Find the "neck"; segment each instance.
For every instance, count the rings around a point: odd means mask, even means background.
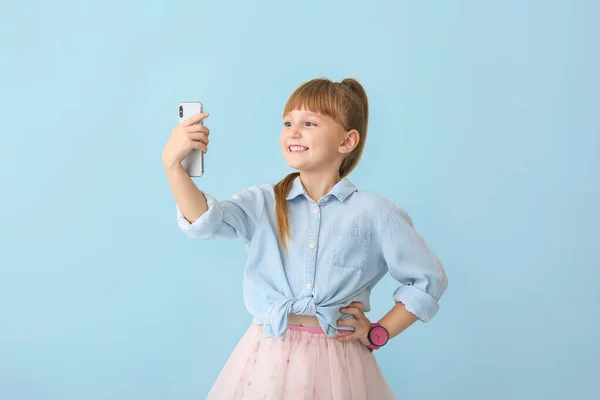
[[[331,191],[331,190],[341,179],[338,171],[328,173],[324,172],[300,172],[300,179],[309,197],[316,202]]]

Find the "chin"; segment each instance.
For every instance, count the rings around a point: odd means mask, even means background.
[[[284,154],[284,158],[289,167],[295,169],[300,169],[304,166],[305,162],[299,162],[299,160],[295,160],[291,157],[287,157],[287,154]]]
[[[286,160],[289,167],[296,170],[300,171],[301,170],[305,167],[302,163],[292,162]]]
[[[307,157],[298,157],[297,155],[291,154],[288,152],[284,152],[284,158],[289,167],[298,171],[299,172],[307,172],[318,168],[318,164],[314,160]]]

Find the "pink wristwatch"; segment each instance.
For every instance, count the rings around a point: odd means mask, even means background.
[[[379,349],[387,343],[389,339],[389,334],[387,330],[382,326],[378,323],[372,323],[371,328],[368,334],[368,339],[371,344],[367,346],[371,351]]]

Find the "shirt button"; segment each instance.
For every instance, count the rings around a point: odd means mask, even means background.
[[[315,208],[313,212],[314,214],[318,214],[319,212],[319,208],[317,208],[319,207]]]
[[[306,287],[309,291],[312,287],[312,284],[308,283],[306,286]]]
[[[316,245],[314,242],[311,242],[309,245],[310,248],[313,249],[317,246]]]

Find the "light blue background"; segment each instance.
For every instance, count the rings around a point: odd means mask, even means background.
[[[352,75],[363,82],[370,98],[371,116],[365,156],[350,178],[360,189],[378,192],[405,208],[446,267],[450,282],[438,315],[428,324],[416,323],[376,355],[399,399],[591,399],[600,397],[597,382],[600,365],[600,265],[598,249],[600,234],[600,108],[599,3],[591,1],[303,2],[132,1],[110,2],[12,2],[1,5],[0,205],[0,400],[202,399],[251,320],[242,303],[244,249],[240,242],[197,242],[186,238],[176,227],[174,202],[161,163],[161,151],[175,124],[177,102],[200,99],[210,113],[211,143],[200,188],[222,199],[247,186],[278,181],[289,171],[280,153],[278,139],[284,102],[298,84],[323,75],[338,81]],[[388,275],[374,291],[372,321],[390,310],[395,283]]]

